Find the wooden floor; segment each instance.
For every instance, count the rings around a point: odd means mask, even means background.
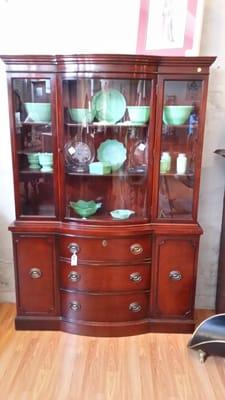
[[[0,400],[178,400],[225,400],[225,358],[209,357],[205,364],[200,364],[197,353],[187,348],[187,343],[191,335],[185,334],[151,334],[122,338],[98,338],[78,336],[60,332],[14,331],[14,324],[15,306],[11,304],[0,304]]]

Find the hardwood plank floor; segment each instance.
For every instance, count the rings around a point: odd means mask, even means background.
[[[151,334],[122,338],[99,338],[78,336],[60,332],[15,331],[14,326],[15,306],[11,304],[0,304],[0,400],[179,400],[221,400],[225,398],[225,358],[209,357],[204,365],[199,363],[197,352],[187,349],[187,343],[191,335],[187,334]],[[201,318],[207,317],[207,312]]]

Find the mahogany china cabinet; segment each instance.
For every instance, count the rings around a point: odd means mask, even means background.
[[[28,56],[1,56],[5,64],[8,83],[16,215],[16,220],[9,228],[13,235],[17,302],[16,329],[60,330],[84,335],[103,336],[121,336],[151,332],[192,332],[194,327],[194,303],[199,240],[202,230],[197,221],[202,148],[207,96],[209,69],[215,57],[177,57],[122,55],[86,55]]]

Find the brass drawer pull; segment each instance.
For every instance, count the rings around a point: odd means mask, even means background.
[[[142,253],[143,252],[143,248],[140,244],[136,243],[134,245],[133,243],[130,247],[130,250],[133,255],[138,255]]]
[[[72,281],[72,282],[76,282],[80,280],[81,276],[78,272],[74,271],[71,271],[68,275],[68,279]]]
[[[142,280],[143,279],[141,274],[137,272],[132,272],[134,273],[131,273],[129,278],[130,278],[131,281],[136,282],[141,282]]]
[[[70,243],[68,246],[68,248],[70,252],[70,253],[75,254],[77,254],[79,252],[80,248],[78,244],[76,243]]]
[[[69,308],[73,311],[78,312],[76,311],[80,311],[81,307],[81,304],[77,301],[73,301],[69,304]]]
[[[183,277],[181,272],[176,270],[172,270],[174,271],[170,271],[169,274],[169,279],[177,281],[180,281]]]
[[[140,312],[142,309],[141,305],[139,303],[135,302],[134,302],[130,304],[129,307],[129,311],[136,312]]]
[[[32,279],[37,279],[41,278],[42,274],[42,271],[38,268],[32,268],[29,270],[29,274]]]

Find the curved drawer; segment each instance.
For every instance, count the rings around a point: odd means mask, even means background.
[[[142,319],[147,317],[148,312],[149,294],[144,293],[117,295],[109,294],[111,295],[100,295],[73,293],[69,293],[61,292],[61,315],[66,321],[73,322],[80,320],[102,322],[119,322],[137,320]]]
[[[71,236],[64,236],[59,238],[59,256],[65,258],[70,258],[72,254],[74,246],[78,249],[77,253],[78,261],[85,261],[108,262],[120,262],[118,261],[127,262],[135,262],[139,260],[143,260],[151,257],[152,244],[151,235],[145,236],[138,236],[127,238],[87,238]]]
[[[135,290],[150,289],[150,263],[145,263],[137,265],[120,266],[120,267],[110,265],[98,266],[85,265],[73,267],[68,263],[64,262],[60,262],[60,287],[65,289],[72,290],[99,291],[114,291]]]

